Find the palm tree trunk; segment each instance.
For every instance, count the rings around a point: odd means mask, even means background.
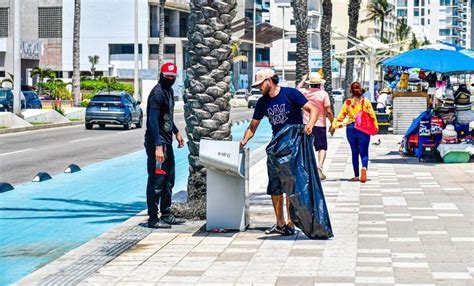
[[[231,81],[230,72],[232,56],[231,29],[231,23],[237,12],[236,7],[236,1],[210,1],[190,0],[191,12],[189,19],[186,48],[187,52],[185,62],[186,74],[185,78],[184,107],[189,153],[190,174],[188,180],[188,201],[186,205],[175,205],[175,212],[188,218],[206,218],[206,170],[199,161],[199,143],[201,139],[206,138],[217,140],[231,140],[230,103],[231,94],[229,87]]]
[[[158,71],[160,71],[162,64],[163,66],[164,54],[164,38],[165,28],[164,30],[165,22],[165,17],[164,12],[165,0],[161,0],[160,3],[159,22],[160,27],[159,40],[159,45],[158,64]]]
[[[359,13],[361,4],[361,0],[350,0],[348,7],[349,24],[348,35],[353,38],[357,38],[357,30],[359,19]],[[354,62],[354,58],[349,58],[355,54],[354,52],[350,52],[346,60],[346,64],[345,77],[343,85],[346,90],[345,95],[348,96],[349,94],[349,89],[350,85],[353,81]],[[353,48],[353,44],[348,40],[347,49]]]
[[[307,0],[295,0],[292,3],[294,17],[297,35],[297,46],[296,53],[297,51],[296,68],[296,82],[300,82],[303,76],[309,72],[308,57],[308,38],[307,31],[309,26],[309,22],[307,8],[308,5]]]
[[[323,12],[321,23],[321,35],[322,57],[322,65],[323,69],[324,77],[326,81],[324,84],[325,91],[329,94],[331,105],[334,113],[334,99],[332,93],[332,57],[331,52],[332,48],[331,41],[331,32],[332,10],[332,4],[331,0],[323,0],[322,4],[322,8]]]
[[[81,10],[81,0],[74,0],[75,5],[74,8],[74,18],[73,41],[73,76],[72,81],[73,85],[72,92],[73,90],[74,102],[75,106],[80,106],[80,100],[81,96],[80,91],[80,24],[81,14],[80,16]]]

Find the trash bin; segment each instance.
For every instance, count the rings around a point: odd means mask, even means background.
[[[249,205],[248,201],[249,179],[249,149],[240,150],[239,142],[233,141],[224,141],[204,140],[200,140],[200,150],[199,157],[202,164],[207,170],[207,220],[206,229],[210,230],[214,229],[245,230],[249,223]]]

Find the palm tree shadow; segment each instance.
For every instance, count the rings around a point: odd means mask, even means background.
[[[146,208],[146,203],[142,201],[127,203],[104,202],[87,200],[48,198],[39,198],[35,200],[46,201],[53,201],[71,204],[71,208],[23,208],[19,207],[15,208],[0,208],[0,212],[16,213],[19,215],[12,217],[0,216],[0,220],[12,220],[55,219],[93,219],[92,221],[88,221],[87,223],[94,224],[102,224],[115,223],[124,221],[140,212]]]

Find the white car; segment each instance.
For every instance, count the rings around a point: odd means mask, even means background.
[[[239,89],[235,92],[234,97],[234,99],[243,99],[247,100],[248,96],[248,92],[247,89]]]
[[[258,100],[262,97],[262,93],[261,92],[259,89],[252,89],[248,98],[248,108],[255,108]]]

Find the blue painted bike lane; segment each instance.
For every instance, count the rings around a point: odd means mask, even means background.
[[[70,174],[61,174],[54,176],[52,180],[36,183],[27,183],[16,186],[14,190],[0,195],[0,285],[11,284],[37,269],[67,252],[102,234],[146,208],[146,155],[144,150],[84,167],[81,172]],[[175,193],[186,189],[188,173],[188,151],[186,147],[182,149],[175,149],[175,155],[177,175],[174,191]],[[267,120],[263,120],[253,139],[249,142],[248,146],[252,151],[271,140],[271,128]],[[232,127],[232,134],[235,141],[241,140],[248,125],[242,124]]]

